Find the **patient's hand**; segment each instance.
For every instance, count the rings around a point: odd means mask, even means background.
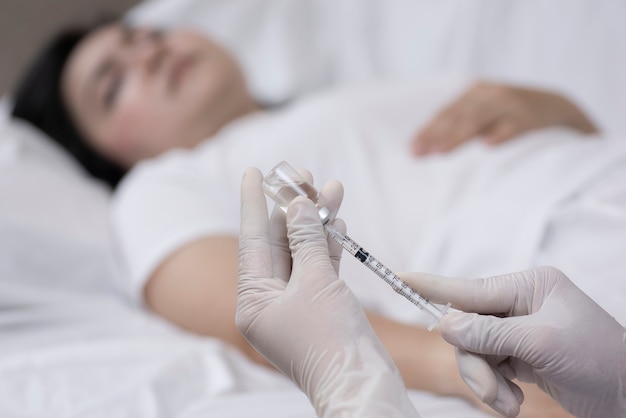
[[[416,136],[412,144],[412,150],[415,155],[424,155],[437,152],[447,152],[476,137],[482,137],[485,142],[491,145],[499,144],[527,131],[552,126],[566,126],[587,134],[596,133],[597,129],[589,118],[573,103],[564,97],[551,92],[484,82],[478,82],[472,86],[431,120]]]

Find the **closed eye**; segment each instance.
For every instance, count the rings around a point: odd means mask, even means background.
[[[123,87],[124,79],[122,72],[116,69],[110,76],[106,86],[104,95],[103,100],[103,107],[108,110],[112,108],[116,103],[118,99],[120,92]]]

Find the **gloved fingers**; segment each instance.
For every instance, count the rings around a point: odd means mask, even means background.
[[[496,376],[498,380],[498,394],[495,400],[489,404],[494,410],[507,417],[516,417],[520,412],[521,403],[522,405],[524,398],[522,390],[514,383],[505,378],[499,373],[496,372]]]
[[[287,282],[291,274],[291,253],[287,236],[286,216],[282,210],[276,205],[270,218],[270,239],[272,250],[272,258],[273,272],[274,276],[282,279]],[[331,222],[338,211],[342,201],[344,192],[342,183],[336,181],[328,181],[320,192],[318,202],[318,207],[326,207],[331,211],[332,215]],[[334,240],[329,239],[329,247],[331,262],[336,272],[338,273],[342,249]],[[313,184],[313,177],[309,170],[303,169],[298,169],[298,174],[309,183]],[[335,227],[340,229],[341,232],[345,233],[345,223],[342,221],[337,223]]]
[[[502,376],[511,381],[517,378],[517,373],[514,367],[511,363],[515,359],[511,357],[501,356],[488,356],[488,361],[490,365],[496,369]]]
[[[289,244],[287,236],[286,215],[282,209],[277,205],[275,205],[270,218],[270,237],[272,261],[273,275],[287,282],[291,273],[291,253],[289,248]]]
[[[251,325],[268,304],[278,297],[286,285],[281,279],[274,278],[272,274],[271,247],[269,235],[269,223],[265,198],[261,186],[262,174],[256,169],[248,169],[242,178],[241,199],[241,223],[239,245],[239,259],[236,322],[238,329],[247,337]]]
[[[480,400],[485,403],[489,403],[496,399],[498,388],[498,381],[493,369],[488,363],[485,357],[459,348],[455,348],[456,359],[458,368],[462,378],[467,385]]]
[[[330,259],[327,237],[319,217],[317,209],[312,201],[299,195],[290,203],[287,214],[287,226],[289,241],[293,262],[291,283],[304,277],[314,276],[317,282],[322,286],[328,277],[336,277],[336,273]]]
[[[334,218],[338,212],[342,202],[344,194],[343,186],[339,181],[333,180],[328,182],[327,182],[321,190],[318,199],[318,207],[326,207],[331,213],[331,217],[329,221],[337,230],[343,234],[346,232],[346,226],[344,221]],[[335,241],[329,235],[328,240],[328,245],[331,262],[336,273],[339,274],[340,263],[342,254],[342,248],[340,244]]]
[[[343,185],[339,181],[331,180],[324,185],[320,191],[318,199],[318,206],[327,208],[331,211],[332,215],[331,220],[332,221],[336,215],[338,213],[343,199],[344,193]]]
[[[454,312],[444,316],[439,325],[442,337],[447,341],[455,346],[477,354],[518,357],[524,361],[529,354],[520,348],[528,347],[528,344],[523,344],[524,341],[532,341],[533,327],[527,326],[527,317],[517,317],[501,318],[488,315],[483,315]]]
[[[242,180],[241,195],[241,222],[239,244],[239,281],[243,280],[252,279],[272,277],[271,250],[269,235],[269,223],[265,196],[261,188],[262,176],[261,172],[255,168],[248,168],[245,173]]]
[[[314,184],[314,179],[312,174],[309,170],[300,168],[302,169],[297,169],[298,174],[301,176],[308,182],[312,185]]]
[[[520,405],[524,402],[524,394],[520,387],[513,382],[517,375],[515,366],[510,365],[512,361],[518,361],[514,358],[505,356],[486,356],[487,361],[496,372],[500,376],[506,381],[508,386]]]
[[[488,314],[507,314],[514,311],[519,315],[531,313],[527,310],[531,304],[526,303],[533,295],[532,289],[533,285],[532,281],[533,271],[529,270],[522,272],[509,274],[483,279],[457,279],[423,273],[416,273],[408,272],[398,273],[399,277],[426,298],[435,303],[451,303],[454,308],[467,312],[472,312]]]
[[[337,275],[339,275],[341,258],[343,253],[343,247],[337,242],[329,235],[327,239],[328,241],[328,247],[330,260],[333,267]],[[342,219],[336,218],[332,224],[336,230],[345,235],[346,231],[346,224]]]
[[[506,369],[502,371],[502,374],[507,373],[506,368],[510,368],[513,372],[508,374],[514,376],[510,380],[516,379],[521,382],[532,383],[536,383],[539,379],[537,375],[536,370],[527,362],[520,359],[511,357],[506,363],[509,365],[505,366],[502,366]]]
[[[456,348],[456,357],[459,370],[463,379],[477,397],[483,402],[501,414],[508,416],[516,416],[519,412],[520,406],[523,401],[523,394],[517,385],[510,382],[488,363],[486,357]]]

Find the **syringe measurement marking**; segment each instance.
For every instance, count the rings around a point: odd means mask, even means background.
[[[342,245],[346,250],[380,277],[398,293],[403,296],[417,306],[421,308],[423,304],[430,302],[411,288],[395,274],[361,247],[347,235],[341,236],[337,234],[333,234],[333,239]]]

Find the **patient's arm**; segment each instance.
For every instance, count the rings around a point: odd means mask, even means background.
[[[146,303],[154,311],[171,322],[185,329],[195,333],[219,338],[238,348],[252,359],[260,363],[267,364],[263,358],[251,347],[237,329],[235,325],[238,243],[237,237],[229,236],[201,238],[182,247],[168,257],[150,277],[144,291]]]
[[[551,397],[534,384],[530,383],[523,383],[516,381],[515,383],[521,388],[524,393],[524,402],[521,406],[518,418],[532,418],[536,417],[549,418],[576,418],[566,411]]]
[[[484,82],[478,82],[465,91],[462,95],[436,115],[416,136],[412,144],[413,152],[417,155],[424,155],[435,152],[447,152],[476,137],[481,137],[489,144],[498,144],[531,130],[555,126],[565,126],[587,134],[596,133],[597,129],[592,122],[579,107],[565,97],[553,92]]]
[[[261,364],[268,365],[267,361],[251,347],[237,329],[235,324],[237,273],[238,241],[235,236],[201,238],[182,247],[167,258],[148,280],[144,293],[147,304],[154,311],[174,324],[195,333],[219,338],[238,348],[250,358]],[[443,395],[458,396],[470,400],[476,405],[481,404],[462,381],[457,370],[452,347],[441,338],[437,332],[430,332],[423,328],[402,324],[376,314],[369,314],[368,318],[402,374],[408,387]]]

